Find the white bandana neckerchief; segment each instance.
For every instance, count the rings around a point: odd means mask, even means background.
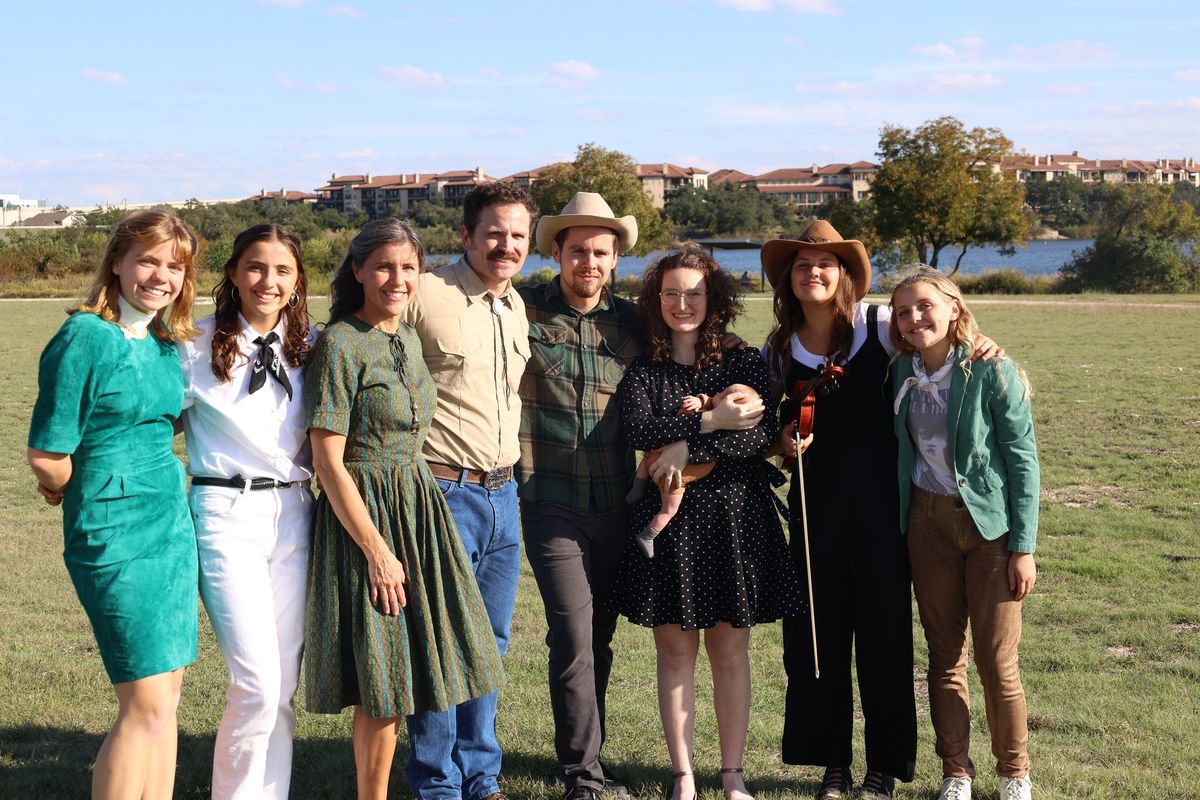
[[[149,325],[157,313],[142,311],[134,306],[118,293],[118,305],[119,317],[118,324],[126,339],[145,339]]]
[[[951,347],[944,364],[931,375],[927,375],[924,364],[919,352],[914,352],[912,356],[913,376],[906,379],[899,389],[894,404],[894,413],[898,414],[903,400],[910,389],[915,386],[919,390],[928,393],[938,409],[943,410],[947,408],[938,391],[938,384],[944,380],[954,365],[955,348]]]

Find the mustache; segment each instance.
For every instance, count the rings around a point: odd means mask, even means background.
[[[488,253],[487,260],[519,261],[517,254],[503,248],[494,248]]]

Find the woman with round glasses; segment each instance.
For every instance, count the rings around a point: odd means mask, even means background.
[[[691,483],[674,517],[655,537],[652,559],[635,541],[662,505],[658,489],[651,489],[631,510],[627,545],[608,603],[635,623],[653,628],[658,661],[659,707],[675,779],[672,800],[688,800],[696,795],[692,758],[696,662],[702,629],[713,676],[713,692],[719,733],[723,790],[729,800],[750,798],[741,772],[750,705],[749,637],[751,625],[803,612],[799,582],[789,557],[771,490],[772,469],[761,459],[779,433],[774,414],[762,405],[770,386],[764,361],[756,350],[722,350],[722,338],[741,307],[735,283],[707,254],[692,250],[665,256],[645,274],[637,306],[647,334],[646,356],[630,365],[618,389],[622,423],[633,448],[660,452],[650,478],[678,486],[686,464],[716,464],[709,476]],[[754,393],[733,392],[701,414],[677,414],[683,398],[703,394],[715,397],[733,384],[746,384]]]

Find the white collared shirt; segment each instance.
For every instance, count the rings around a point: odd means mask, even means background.
[[[222,382],[212,373],[211,360],[215,318],[209,317],[198,322],[200,336],[179,346],[185,385],[183,422],[187,446],[189,475],[228,478],[235,476],[271,478],[282,481],[305,481],[313,476],[310,450],[304,418],[303,368],[290,366],[282,357],[282,341],[272,345],[280,358],[293,389],[291,401],[280,383],[268,375],[264,386],[253,394],[248,393],[250,366],[257,354],[258,346],[252,343],[260,336],[239,314],[242,329],[238,343],[242,356],[235,359],[231,372],[233,380]],[[285,334],[282,318],[274,330],[282,340]],[[315,340],[316,330],[310,329],[310,337]]]

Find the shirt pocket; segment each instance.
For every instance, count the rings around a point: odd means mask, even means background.
[[[530,341],[527,335],[518,335],[513,337],[511,344],[513,348],[508,352],[507,363],[508,379],[511,390],[514,394],[518,392],[522,377],[531,358],[531,348]]]
[[[565,327],[535,323],[531,323],[528,339],[530,350],[530,360],[527,368],[531,374],[541,377],[559,378],[563,376],[569,330]]]
[[[626,369],[641,353],[641,349],[637,342],[631,339],[612,336],[607,336],[602,339],[598,352],[600,363],[599,376],[602,387],[610,392],[615,392],[617,386],[623,377]]]
[[[479,358],[482,341],[480,337],[448,334],[436,337],[434,342],[435,346],[428,361],[429,369],[437,386],[461,391],[466,384],[466,374]]]

